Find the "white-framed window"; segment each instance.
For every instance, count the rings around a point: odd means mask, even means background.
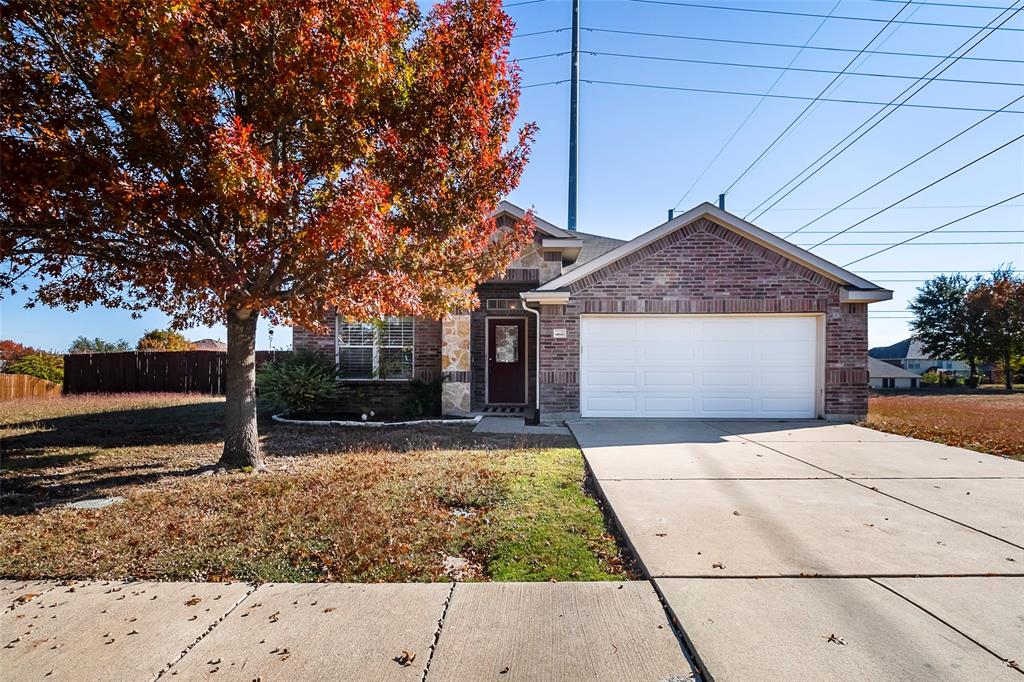
[[[338,316],[336,320],[336,353],[339,372],[342,379],[363,379],[406,380],[413,377],[414,319],[409,317],[389,318],[374,322],[352,322]]]

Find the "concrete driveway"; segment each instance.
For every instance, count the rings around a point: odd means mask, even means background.
[[[1023,680],[1018,666],[1024,666],[1024,463],[852,426],[815,421],[587,420],[570,424],[598,486],[637,557],[676,618],[688,646],[709,680],[953,679]]]

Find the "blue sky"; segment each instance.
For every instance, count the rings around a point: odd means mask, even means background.
[[[747,214],[882,107],[868,104],[818,102],[746,175],[740,175],[809,103],[805,100],[757,97],[590,83],[585,80],[779,95],[814,98],[836,75],[850,62],[885,22],[727,11],[651,2],[582,0],[579,230],[630,239],[664,221],[669,208],[687,209],[728,189],[727,209],[781,235],[794,231],[989,114],[983,111],[901,107],[768,212]],[[568,0],[510,1],[507,6],[520,34],[556,31],[514,38],[511,51],[522,67],[525,87],[519,116],[540,126],[522,185],[508,198],[558,225],[566,225],[568,84],[537,85],[568,79],[570,34],[570,6]],[[855,272],[895,291],[894,300],[871,306],[869,337],[871,345],[892,343],[906,336],[906,304],[921,281],[936,273],[987,271],[1008,262],[1024,269],[1024,244],[1024,227],[1023,196],[916,241],[850,266]],[[840,265],[1024,191],[1024,140],[1010,145],[813,250]],[[796,244],[812,245],[1009,141],[1024,132],[1024,114],[999,113],[936,152],[792,237]],[[154,312],[134,321],[126,312],[86,308],[75,313],[45,309],[23,310],[19,298],[2,301],[2,336],[45,348],[62,349],[78,334],[135,340],[146,330],[166,325],[163,315]],[[956,82],[929,82],[908,104],[997,110],[1024,93],[1024,85],[978,84],[964,80],[1024,84],[1024,63],[960,59],[939,76]],[[974,35],[978,29],[928,25],[889,25],[868,49],[945,56]],[[721,0],[693,0],[700,4],[889,20],[903,3],[883,0],[807,0],[800,2]],[[1011,0],[914,0],[899,19],[924,24],[988,25]],[[887,102],[916,81],[844,74],[838,78],[825,98]],[[1021,11],[995,32],[968,53],[967,57],[1024,61],[1024,15]],[[920,77],[941,62],[942,58],[863,54],[847,71]],[[760,42],[847,48],[852,52],[774,47],[629,34],[621,31]],[[593,52],[798,68],[817,71],[778,70],[611,56]],[[290,330],[276,330],[271,341],[265,324],[258,336],[259,347],[290,347]],[[222,329],[188,330],[189,338],[225,338]],[[722,147],[756,106],[756,110],[727,146]],[[1024,112],[1024,99],[1011,108]],[[941,6],[937,2],[984,7]]]

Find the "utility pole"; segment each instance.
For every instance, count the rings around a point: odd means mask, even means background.
[[[569,151],[569,158],[568,215],[567,226],[570,231],[576,231],[577,227],[578,179],[578,129],[579,113],[578,109],[579,101],[579,0],[572,0],[572,30],[570,92]]]

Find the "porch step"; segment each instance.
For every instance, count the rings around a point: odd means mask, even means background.
[[[517,416],[524,415],[525,409],[523,406],[486,406],[483,410],[484,415],[488,415]]]

